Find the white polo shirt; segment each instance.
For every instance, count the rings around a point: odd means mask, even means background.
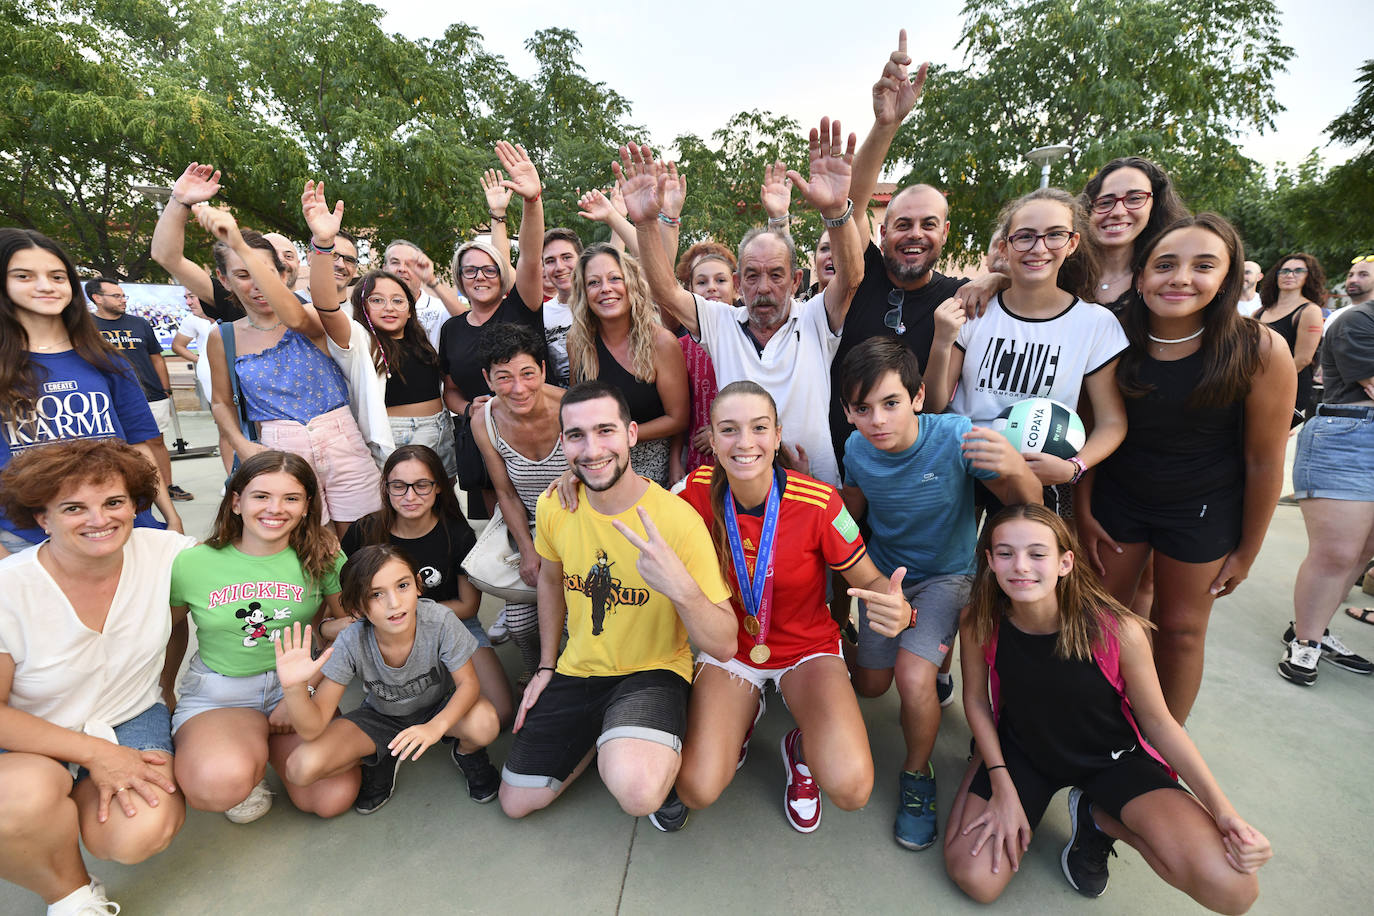
[[[829,329],[824,293],[804,302],[794,298],[787,318],[760,353],[744,326],[748,316],[746,308],[708,300],[694,293],[699,329],[698,338],[714,365],[719,388],[737,380],[752,380],[769,392],[777,403],[784,442],[791,447],[801,444],[810,460],[810,476],[837,487],[841,485],[828,423],[831,388],[831,365],[842,337]]]

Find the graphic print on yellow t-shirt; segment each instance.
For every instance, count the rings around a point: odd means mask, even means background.
[[[536,509],[536,549],[543,558],[562,563],[569,639],[556,667],[559,673],[575,677],[614,676],[648,670],[669,669],[690,681],[693,660],[686,630],[670,600],[648,587],[635,567],[639,552],[611,525],[616,519],[644,538],[644,528],[636,509],[643,507],[711,602],[727,601],[730,592],[720,573],[709,533],[692,507],[653,483],[637,503],[615,517],[599,514],[583,500],[574,513],[560,508],[557,498],[541,496]]]

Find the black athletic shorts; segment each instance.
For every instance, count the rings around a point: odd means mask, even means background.
[[[635,738],[660,743],[680,752],[686,729],[686,710],[690,684],[673,671],[660,669],[613,677],[571,677],[555,672],[516,734],[501,775],[504,782],[519,787],[558,789],[592,749],[616,738]]]
[[[1001,737],[1003,757],[1030,827],[1035,830],[1055,794],[1062,788],[1076,786],[1082,789],[1095,806],[1118,820],[1125,805],[1134,799],[1151,791],[1164,788],[1183,789],[1161,764],[1137,746],[1114,762],[1094,771],[1059,774],[1046,774],[1034,765],[1014,741]],[[986,764],[982,764],[974,776],[968,791],[986,800],[991,798],[992,788]]]
[[[361,763],[366,766],[373,766],[391,756],[388,744],[402,731],[412,726],[425,724],[435,717],[447,704],[447,698],[426,709],[403,716],[388,715],[373,708],[365,703],[341,716],[356,726],[374,742],[375,750],[372,755],[362,758]]]
[[[1228,555],[1239,544],[1243,509],[1243,488],[1238,487],[1185,503],[1170,504],[1164,501],[1169,494],[1161,493],[1161,502],[1146,506],[1123,492],[1104,475],[1099,475],[1094,485],[1091,510],[1094,517],[1114,540],[1120,543],[1148,543],[1154,550],[1180,562],[1201,564],[1215,561]]]

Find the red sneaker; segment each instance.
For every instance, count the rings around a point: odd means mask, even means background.
[[[783,737],[781,746],[787,778],[784,802],[785,815],[793,828],[802,833],[810,833],[818,828],[821,817],[820,792],[806,764],[796,760],[796,747],[801,738],[800,729],[795,728]]]
[[[746,760],[751,739],[758,722],[761,718],[766,708],[764,693],[760,691],[758,702],[758,707],[753,722],[750,727],[745,736],[741,747],[737,764],[736,771],[742,768]]]

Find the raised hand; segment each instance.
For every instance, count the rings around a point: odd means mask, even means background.
[[[896,125],[901,123],[912,110],[923,89],[929,66],[928,62],[920,65],[914,78],[910,77],[908,68],[912,61],[907,52],[907,35],[904,29],[899,32],[898,48],[890,56],[884,66],[883,73],[872,89],[873,107],[876,122],[883,125]]]
[[[873,631],[890,638],[898,635],[912,623],[913,612],[902,591],[902,585],[906,571],[906,567],[898,567],[890,576],[883,591],[861,588],[848,588],[848,595],[865,601],[868,625]]]
[[[787,178],[787,170],[780,160],[766,166],[760,196],[761,203],[769,219],[777,219],[786,216],[790,207],[792,181]]]
[[[229,210],[202,204],[193,208],[193,212],[201,226],[215,239],[226,243],[232,248],[242,247],[243,242],[237,222]]]
[[[319,672],[333,651],[333,647],[326,649],[317,660],[311,658],[312,631],[310,626],[306,625],[303,632],[299,620],[290,626],[275,632],[272,640],[275,654],[277,675],[283,689],[304,685]]]
[[[590,220],[604,223],[609,221],[615,213],[612,203],[600,189],[593,189],[580,196],[578,203],[579,217]]]
[[[687,187],[685,175],[679,173],[675,162],[670,161],[665,164],[658,177],[658,192],[661,203],[663,214],[671,218],[680,218],[685,203]]]
[[[436,277],[432,260],[423,251],[417,250],[417,256],[415,262],[414,270],[421,283],[422,287],[433,288],[436,283]]]
[[[636,568],[643,580],[653,589],[672,599],[683,593],[684,580],[693,581],[690,574],[676,552],[665,540],[644,508],[640,507],[637,511],[646,534],[643,539],[620,520],[613,521],[613,525],[638,552]]]
[[[794,170],[788,170],[786,174],[807,201],[827,218],[838,218],[846,210],[854,155],[857,139],[853,133],[848,135],[847,146],[843,142],[840,122],[823,117],[818,128],[810,130],[809,139],[809,181]]]
[[[954,344],[962,326],[967,320],[967,311],[962,299],[958,297],[950,297],[938,306],[934,313],[935,330],[934,337],[934,344],[943,348],[947,348]]]
[[[332,244],[341,227],[344,205],[342,200],[337,200],[333,210],[329,208],[324,191],[324,182],[306,180],[301,200],[303,217],[311,231],[313,240],[319,245],[327,248]]]
[[[502,184],[504,177],[500,170],[494,169],[487,169],[480,178],[480,183],[484,193],[489,213],[495,216],[505,216],[513,192]]]
[[[620,161],[612,164],[613,171],[620,185],[629,220],[636,223],[656,218],[660,212],[660,199],[658,193],[659,182],[651,149],[646,146],[642,147],[632,143],[620,147]]]
[[[519,195],[527,201],[536,199],[543,188],[537,170],[525,149],[521,146],[512,144],[506,141],[499,141],[495,147],[495,151],[510,178],[501,181],[501,186]]]
[[[607,197],[613,209],[622,217],[627,217],[627,212],[623,196],[618,182],[611,183]]]
[[[210,165],[191,162],[174,184],[172,190],[172,198],[188,207],[207,201],[214,197],[220,189],[220,181],[221,173]]]

